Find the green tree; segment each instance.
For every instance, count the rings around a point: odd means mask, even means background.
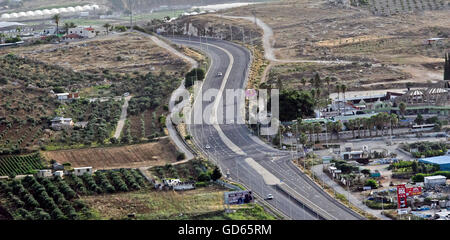
[[[422,115],[420,114],[419,113],[414,121],[416,124],[420,125],[424,124],[425,121]]]
[[[219,168],[216,166],[213,171],[211,175],[211,179],[214,181],[215,181],[221,178],[222,176],[222,175]]]
[[[279,115],[281,121],[290,121],[298,118],[299,117],[303,117],[301,118],[312,116],[314,113],[313,108],[314,110],[314,100],[311,94],[307,91],[301,91],[290,89],[286,89],[281,91],[279,98]]]
[[[111,29],[111,24],[109,23],[105,23],[103,26],[106,30],[107,35],[109,35],[110,27]]]
[[[197,68],[195,68],[193,69],[185,75],[185,87],[187,88],[192,86],[193,84],[194,86],[195,81],[202,81],[205,77],[205,72],[203,69]]]
[[[370,179],[366,180],[366,181],[364,185],[366,186],[370,186],[372,189],[376,189],[377,187],[377,182],[373,179]]]
[[[399,106],[399,110],[402,115],[402,117],[404,117],[406,113],[406,110],[407,106],[405,102],[400,102]]]

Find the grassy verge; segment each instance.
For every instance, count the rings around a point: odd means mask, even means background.
[[[251,204],[243,206],[231,206],[231,212],[226,212],[224,203],[223,194],[229,190],[216,186],[210,186],[182,192],[168,191],[143,191],[128,193],[122,193],[105,196],[94,196],[84,197],[83,199],[92,210],[92,214],[98,219],[127,219],[129,214],[135,214],[136,218],[144,220],[155,219],[205,219],[223,220],[227,219],[246,220],[254,220],[275,219],[275,217],[264,211],[262,207],[255,204]]]

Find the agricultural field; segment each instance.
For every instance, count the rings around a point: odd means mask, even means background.
[[[326,1],[306,0],[289,0],[260,4],[227,10],[224,14],[236,16],[249,16],[250,12],[255,11],[255,15],[272,28],[274,35],[272,40],[275,58],[288,61],[301,60],[344,60],[352,62],[370,63],[371,67],[365,68],[362,75],[359,68],[351,64],[343,64],[344,71],[334,73],[329,77],[334,77],[349,86],[348,90],[357,89],[361,87],[374,88],[381,88],[387,84],[397,88],[404,88],[407,82],[423,84],[432,83],[442,80],[443,53],[450,48],[450,42],[445,40],[437,44],[427,45],[424,40],[433,37],[448,38],[450,30],[449,8],[431,11],[426,9],[419,14],[399,14],[388,16],[378,16],[363,8],[346,8],[337,6]],[[357,79],[347,80],[350,75],[361,75]],[[323,72],[317,71],[323,76],[328,75],[328,69]],[[333,68],[332,64],[326,64],[326,68]],[[406,2],[428,2],[426,1],[401,1]],[[303,74],[300,70],[297,75]]]
[[[125,167],[145,167],[163,165],[170,163],[175,162],[177,158],[177,151],[175,147],[168,138],[163,138],[156,142],[155,142],[125,146],[96,148],[76,149],[67,150],[45,151],[42,152],[43,156],[48,160],[54,160],[60,163],[70,163],[72,167],[78,167],[91,166],[95,169],[109,169]]]
[[[377,15],[386,16],[397,14],[412,12],[418,12],[430,10],[440,10],[448,8],[448,0],[369,0],[368,6],[366,5],[370,10],[373,14]]]
[[[165,191],[161,192],[151,191],[144,191],[128,193],[121,193],[108,196],[89,196],[81,198],[90,206],[91,206],[95,215],[99,216],[100,219],[126,219],[128,214],[132,213],[136,213],[136,219],[148,220],[163,219],[175,220],[180,219],[218,219],[236,219],[247,220],[256,219],[260,220],[269,219],[276,219],[266,212],[259,205],[253,205],[230,208],[236,211],[233,213],[225,213],[223,197],[224,192],[230,191],[217,186],[212,185],[207,187],[198,188],[194,190],[178,192],[174,191]]]
[[[44,44],[20,47],[1,51],[7,51],[25,57],[56,65],[79,72],[84,72],[96,74],[102,74],[106,72],[111,72],[111,74],[123,74],[128,73],[135,76],[138,73],[145,74],[150,71],[155,74],[164,72],[169,75],[182,76],[183,71],[190,67],[183,60],[179,59],[158,46],[148,37],[139,33],[128,33],[111,34],[106,36],[101,36],[80,42],[73,42],[66,44],[55,45],[51,44]],[[112,81],[111,76],[105,76],[107,81]]]
[[[80,122],[87,122],[87,126],[84,128],[78,127],[63,129],[61,131],[53,132],[50,138],[45,141],[45,149],[49,149],[51,150],[63,148],[76,148],[94,146],[103,145],[111,143],[110,137],[115,129],[121,113],[121,108],[123,101],[110,100],[103,102],[98,101],[90,102],[86,99],[76,101],[61,105],[56,111],[57,115],[72,118],[75,123]]]
[[[45,168],[44,167],[45,162],[42,158],[39,153],[35,153],[27,155],[22,155],[8,156],[0,157],[0,176],[13,176],[27,174],[33,174],[36,170]]]
[[[60,220],[93,219],[98,218],[91,211],[88,205],[85,204],[80,196],[95,195],[101,195],[142,190],[149,187],[148,183],[139,171],[131,169],[119,169],[121,170],[98,171],[93,175],[86,174],[80,177],[73,175],[69,175],[62,179],[58,177],[52,178],[37,178],[28,176],[20,180],[16,180],[0,181],[0,197],[1,205],[7,213],[6,218],[29,220]]]

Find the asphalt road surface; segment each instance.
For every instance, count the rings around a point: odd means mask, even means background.
[[[229,173],[230,178],[244,184],[259,196],[264,197],[271,193],[275,198],[266,201],[291,219],[308,220],[323,219],[314,209],[295,200],[291,195],[279,190],[278,184],[285,183],[297,193],[310,200],[317,207],[331,215],[334,219],[347,220],[364,219],[359,215],[353,212],[332,198],[324,192],[290,162],[291,156],[289,152],[277,150],[265,144],[252,134],[245,124],[238,124],[237,117],[238,105],[234,103],[234,116],[225,113],[223,117],[233,119],[233,123],[221,124],[215,121],[220,114],[216,114],[222,105],[225,110],[227,89],[243,89],[246,85],[248,67],[251,60],[250,52],[243,47],[229,42],[215,39],[201,39],[202,44],[198,38],[172,38],[174,43],[199,49],[209,55],[211,62],[210,68],[200,90],[205,94],[209,89],[219,89],[218,93],[208,99],[196,98],[190,117],[194,119],[200,119],[204,116],[205,122],[196,124],[188,123],[188,127],[195,143],[208,157],[219,165],[223,173]],[[219,77],[218,72],[224,73]]]

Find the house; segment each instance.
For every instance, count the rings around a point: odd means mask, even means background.
[[[60,170],[59,171],[55,171],[53,174],[53,176],[60,177],[61,179],[64,175],[64,172]]]
[[[89,175],[92,175],[93,174],[93,170],[92,167],[80,167],[78,168],[74,168],[73,170],[75,175],[77,176],[81,176],[85,174],[85,173]]]
[[[169,186],[173,186],[180,183],[181,181],[178,179],[173,179],[169,178],[167,179],[163,179],[163,184]]]
[[[89,122],[87,121],[81,121],[83,122],[78,122],[74,124],[75,127],[82,128],[82,129],[86,128]]]
[[[94,28],[90,27],[76,27],[74,28],[69,28],[68,31],[68,35],[73,34],[75,34],[80,36],[83,38],[92,38],[96,36],[96,33]]]
[[[80,98],[78,92],[73,92],[75,93],[59,93],[55,94],[58,100],[63,101],[72,101]]]
[[[83,37],[77,34],[66,34],[68,35],[64,35],[63,38],[64,40],[68,41],[72,41],[82,39]]]
[[[63,101],[68,99],[68,97],[69,93],[58,93],[56,94],[55,94],[58,100]]]
[[[52,171],[49,169],[45,169],[43,170],[39,170],[36,174],[37,177],[52,177],[53,175],[52,176]]]
[[[52,164],[52,167],[54,171],[63,170],[64,170],[64,165],[61,164],[56,162]]]
[[[56,117],[55,118],[51,120],[51,128],[54,130],[60,130],[63,128],[69,128],[73,127],[74,123],[73,124],[72,118]]]

